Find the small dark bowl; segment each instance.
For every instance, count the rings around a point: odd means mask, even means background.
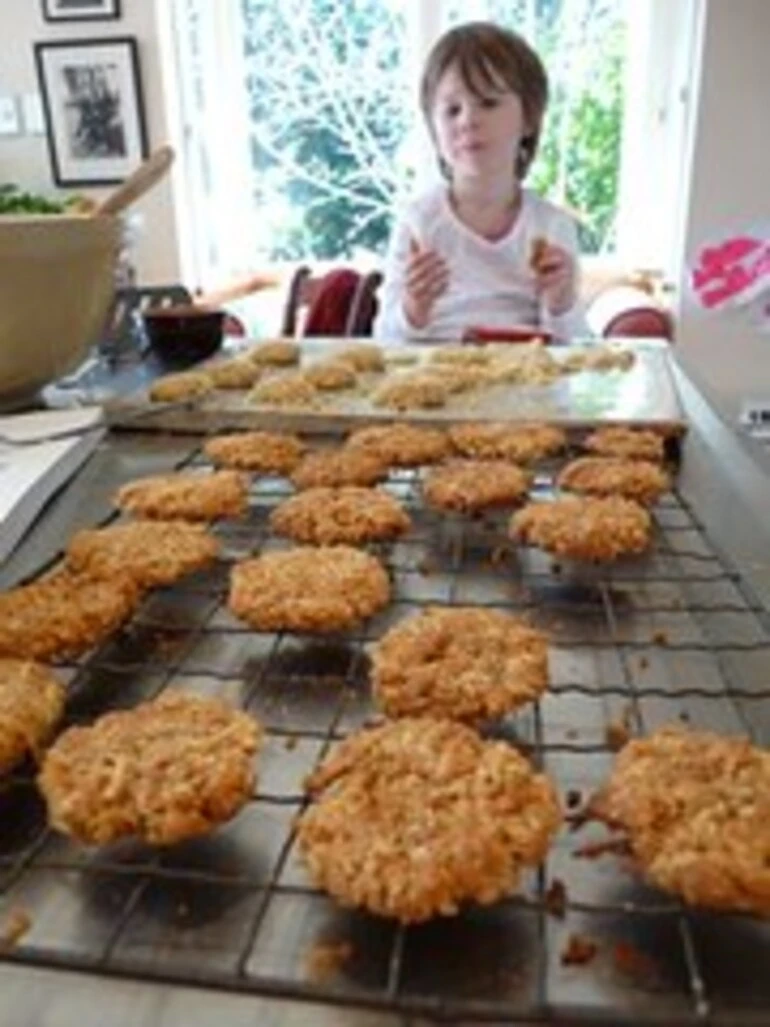
[[[189,366],[214,354],[222,345],[225,314],[222,310],[177,306],[149,310],[144,313],[143,318],[149,345],[163,363],[178,366]]]

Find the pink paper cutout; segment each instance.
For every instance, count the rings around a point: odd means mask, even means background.
[[[705,309],[713,309],[731,302],[737,303],[748,302],[766,288],[770,288],[770,243],[760,238],[743,235],[730,238],[715,246],[705,247],[699,255],[697,264],[692,273],[692,286]]]

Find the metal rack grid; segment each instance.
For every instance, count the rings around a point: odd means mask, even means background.
[[[656,546],[645,560],[586,576],[532,549],[516,554],[505,539],[503,520],[443,520],[423,509],[414,473],[393,474],[387,486],[409,507],[415,526],[405,540],[378,549],[394,580],[394,603],[357,632],[325,639],[255,633],[235,620],[225,608],[229,563],[254,551],[284,546],[268,532],[267,513],[289,490],[277,478],[255,482],[249,519],[216,527],[227,557],[216,567],[151,595],[127,628],[83,660],[62,666],[69,680],[68,722],[86,722],[107,709],[130,705],[176,686],[224,697],[255,713],[269,730],[260,762],[258,791],[237,818],[214,836],[161,851],[130,842],[90,851],[48,830],[29,769],[13,774],[0,798],[0,908],[28,910],[31,929],[1,958],[18,963],[159,982],[328,1003],[339,1010],[340,1024],[366,1007],[411,1016],[470,1022],[530,1023],[545,1020],[616,1025],[721,1023],[736,1027],[768,1021],[770,983],[756,971],[770,950],[769,926],[754,919],[685,909],[677,900],[648,887],[612,856],[597,861],[576,858],[574,850],[598,837],[595,828],[561,832],[544,866],[527,876],[519,896],[410,929],[339,907],[311,886],[293,847],[292,823],[303,804],[301,781],[334,743],[372,715],[367,688],[367,649],[389,624],[427,603],[474,603],[521,611],[551,636],[552,687],[543,699],[496,726],[495,732],[521,747],[555,779],[562,794],[587,795],[604,777],[612,761],[606,727],[622,719],[641,734],[671,719],[749,736],[764,745],[770,737],[770,689],[766,677],[770,622],[737,573],[712,547],[694,511],[673,491],[655,508]],[[563,966],[561,955],[571,933],[590,936],[599,946],[596,958],[584,966]],[[556,878],[567,886],[564,915],[554,916],[546,891]],[[179,468],[206,470],[197,446]],[[552,485],[546,474],[535,483],[539,491]]]

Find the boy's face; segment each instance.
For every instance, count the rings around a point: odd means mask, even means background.
[[[451,65],[438,82],[431,119],[434,137],[440,156],[449,166],[455,176],[475,177],[481,174],[493,172],[509,172],[513,176],[521,138],[526,130],[520,97],[502,82],[494,87],[472,90],[462,77],[457,66]]]

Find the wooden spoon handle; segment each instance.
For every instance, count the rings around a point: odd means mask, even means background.
[[[126,179],[122,184],[97,205],[94,211],[94,215],[115,215],[126,208],[155,185],[167,172],[174,160],[174,152],[172,147],[166,144],[157,149],[135,170]]]

